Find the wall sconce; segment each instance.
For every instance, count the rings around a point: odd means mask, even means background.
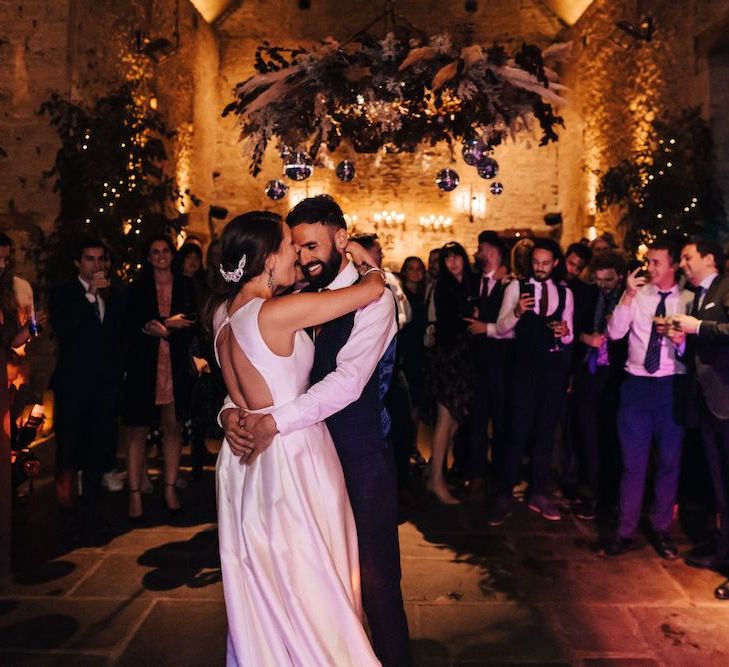
[[[388,211],[384,210],[376,213],[372,216],[374,223],[375,229],[398,230],[404,230],[405,226],[405,215],[401,212],[393,210]]]
[[[456,201],[458,210],[467,215],[470,223],[474,222],[476,218],[481,218],[485,214],[486,206],[486,199],[483,192],[475,191],[472,185],[470,185],[467,191],[464,189],[456,194]]]
[[[432,214],[428,216],[420,216],[419,221],[419,227],[424,232],[431,232],[448,231],[452,229],[453,225],[451,217],[440,215],[436,216]]]

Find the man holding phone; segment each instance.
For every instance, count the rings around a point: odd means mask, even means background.
[[[678,552],[669,534],[678,484],[683,433],[677,398],[684,387],[679,380],[685,373],[685,367],[678,357],[675,345],[668,339],[668,323],[674,315],[684,312],[691,295],[678,287],[675,277],[679,260],[678,250],[671,242],[654,242],[647,254],[649,281],[638,267],[628,275],[625,290],[608,323],[607,330],[609,339],[615,341],[628,335],[628,357],[625,366],[626,374],[620,390],[618,414],[618,431],[623,463],[620,488],[618,533],[604,546],[603,555],[617,556],[639,547],[636,536],[641,515],[646,478],[652,443],[655,438],[658,450],[653,505],[650,516],[654,546],[660,557],[670,560],[677,558]]]
[[[551,522],[562,519],[559,510],[547,495],[547,484],[553,449],[554,434],[564,404],[570,359],[569,347],[573,338],[573,294],[562,282],[563,256],[558,244],[551,239],[536,238],[532,252],[530,277],[527,281],[515,280],[506,287],[496,326],[499,336],[514,338],[514,364],[510,392],[511,420],[511,438],[505,455],[497,499],[487,518],[489,525],[501,525],[511,514],[513,486],[518,480],[522,459],[531,432],[536,433],[531,463],[532,470],[529,508]]]
[[[117,421],[122,369],[121,321],[123,306],[120,294],[112,288],[105,266],[107,248],[99,239],[87,239],[80,242],[74,263],[78,271],[77,277],[53,290],[50,300],[50,319],[57,340],[58,358],[52,381],[55,398],[56,468],[56,488],[58,501],[71,523],[63,527],[74,530],[74,512],[78,495],[77,472],[82,471],[84,506],[92,513],[91,520],[98,519],[96,512],[102,477],[117,443]]]

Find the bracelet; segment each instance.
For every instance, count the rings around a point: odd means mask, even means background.
[[[382,279],[386,282],[386,278],[385,273],[382,269],[375,267],[371,267],[365,271],[362,275],[365,276],[372,272],[377,272],[381,275]]]

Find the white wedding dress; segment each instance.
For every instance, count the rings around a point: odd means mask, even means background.
[[[280,667],[291,665],[307,667],[379,665],[363,628],[356,530],[339,459],[326,426],[322,422],[285,436],[277,435],[270,446],[250,465],[241,465],[224,440],[216,468],[219,544],[228,623],[227,666]],[[272,352],[263,340],[258,325],[258,315],[264,300],[256,297],[228,318],[224,304],[218,309],[213,320],[216,347],[219,332],[228,324],[242,352],[266,381],[275,406],[287,403],[307,390],[315,346],[303,331],[296,332],[293,354],[285,358]]]

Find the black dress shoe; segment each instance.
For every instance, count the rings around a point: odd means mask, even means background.
[[[654,536],[653,542],[656,552],[661,558],[672,561],[678,559],[678,550],[669,534],[665,532],[657,532]]]
[[[715,597],[720,600],[729,600],[729,579],[716,588],[714,592]]]
[[[640,548],[640,545],[638,541],[634,539],[617,536],[613,540],[606,544],[602,550],[603,555],[614,557],[621,555]]]
[[[720,557],[714,554],[706,555],[688,554],[685,559],[686,564],[692,567],[703,569],[720,570],[729,568],[729,558],[725,557]]]

